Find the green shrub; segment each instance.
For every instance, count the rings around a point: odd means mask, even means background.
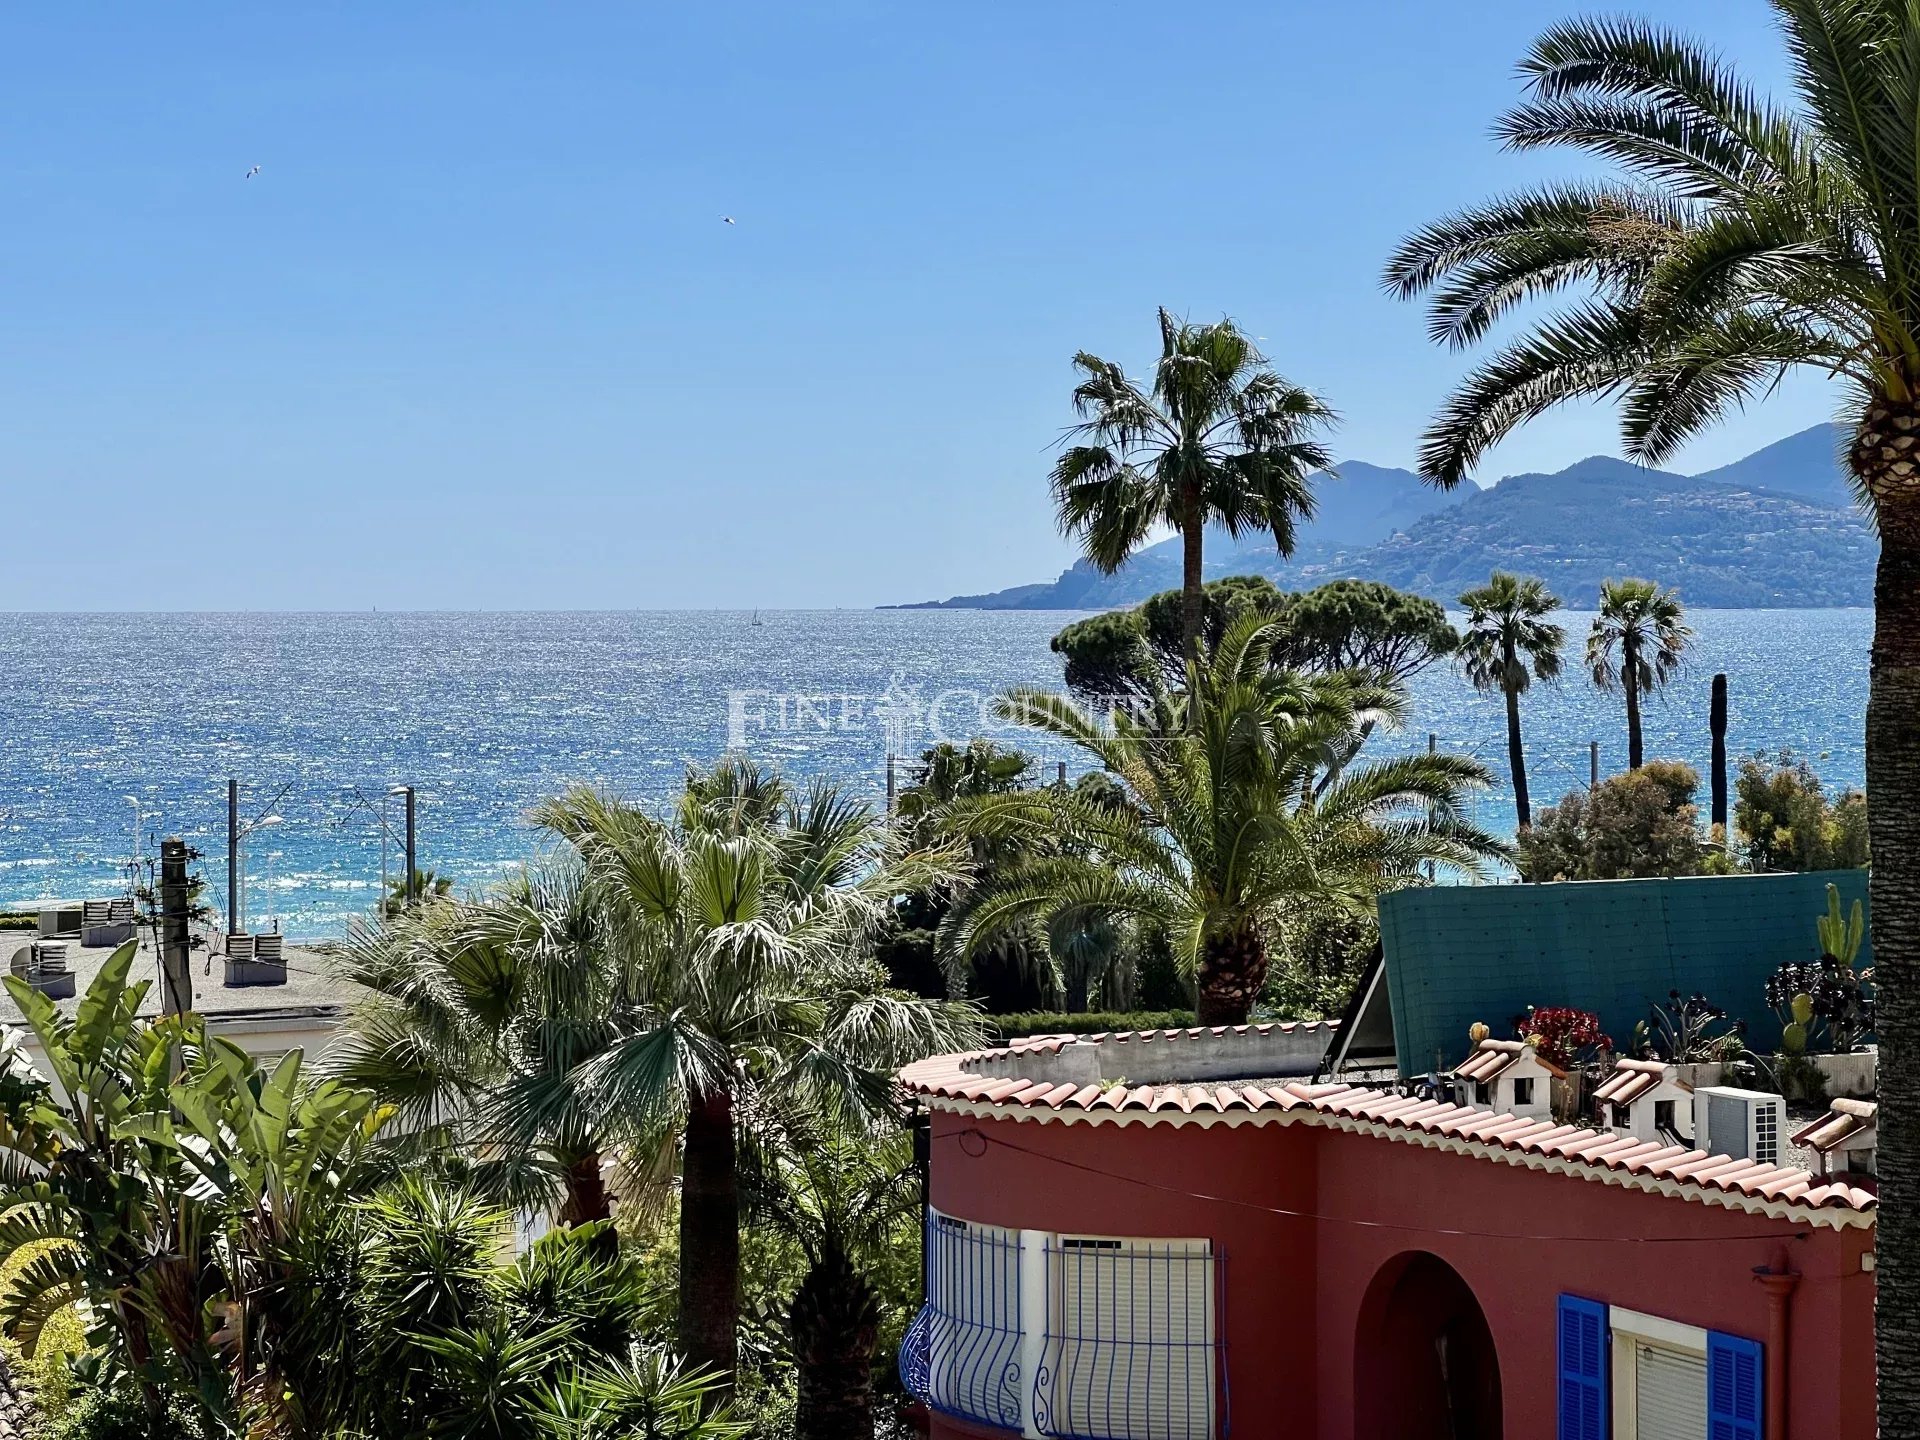
[[[38,928],[38,912],[0,911],[0,931],[32,931]]]
[[[1061,1033],[1082,1034],[1187,1028],[1196,1024],[1194,1012],[1183,1010],[1160,1011],[1067,1013],[1063,1012],[1031,1012],[988,1017],[988,1023],[1002,1041],[1036,1035]]]
[[[44,1440],[203,1440],[203,1431],[178,1397],[171,1400],[166,1414],[157,1418],[150,1415],[143,1399],[130,1383],[122,1382],[110,1388],[88,1386],[77,1391],[67,1412],[56,1420],[49,1420],[42,1432]]]
[[[1537,813],[1533,826],[1518,837],[1516,865],[1523,877],[1530,881],[1591,880],[1696,875],[1709,851],[1701,836],[1694,797],[1698,782],[1697,771],[1677,761],[1650,761],[1638,769],[1608,778],[1590,789],[1572,791],[1559,803]]]
[[[1742,763],[1735,785],[1734,830],[1753,868],[1764,871],[1809,871],[1863,867],[1869,864],[1865,794],[1851,788],[1829,801],[1819,778],[1806,763],[1784,749],[1774,758],[1761,753]]]

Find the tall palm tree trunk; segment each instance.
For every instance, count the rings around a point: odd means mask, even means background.
[[[567,1165],[563,1203],[555,1218],[560,1225],[570,1227],[611,1218],[611,1200],[602,1175],[602,1156],[596,1151],[589,1151],[572,1159]]]
[[[1920,1023],[1920,612],[1920,478],[1912,458],[1920,431],[1920,406],[1904,405],[1892,416],[1884,402],[1871,410],[1852,452],[1853,467],[1875,497],[1881,541],[1875,593],[1876,615],[1866,729],[1872,940],[1878,1007],[1880,1126],[1876,1333],[1880,1434],[1890,1437],[1920,1437],[1920,1260]]]
[[[1183,550],[1183,592],[1182,603],[1184,656],[1189,667],[1199,663],[1201,637],[1204,626],[1204,571],[1203,560],[1204,522],[1197,495],[1190,491],[1183,500],[1183,516],[1181,526]]]
[[[689,1111],[684,1141],[679,1232],[679,1346],[689,1363],[713,1370],[731,1380],[737,1361],[737,1328],[739,1309],[739,1248],[736,1139],[732,1096],[723,1091],[697,1095]]]
[[[1625,694],[1628,730],[1629,769],[1636,770],[1643,764],[1643,747],[1639,681],[1640,675],[1637,649],[1628,645],[1623,652],[1622,677]]]
[[[832,1247],[810,1268],[795,1295],[790,1314],[790,1329],[797,1374],[797,1400],[794,1430],[795,1440],[873,1440],[872,1367],[881,1313],[870,1286],[841,1248]]]
[[[1518,691],[1508,686],[1505,690],[1509,760],[1514,793],[1518,830],[1529,830],[1531,823],[1530,799],[1525,768]]]
[[[1196,1020],[1201,1025],[1243,1025],[1263,987],[1269,965],[1263,939],[1251,924],[1237,931],[1208,936],[1199,969]]]

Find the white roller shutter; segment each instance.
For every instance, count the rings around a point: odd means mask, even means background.
[[[1050,1248],[1050,1302],[1056,1320],[1048,1344],[1054,1411],[1047,1429],[1056,1434],[1111,1437],[1115,1440],[1208,1440],[1214,1433],[1215,1397],[1214,1261],[1206,1240],[1125,1240],[1066,1236]]]
[[[1645,1344],[1635,1345],[1637,1392],[1635,1411],[1636,1440],[1703,1440],[1707,1435],[1707,1377],[1705,1357]]]

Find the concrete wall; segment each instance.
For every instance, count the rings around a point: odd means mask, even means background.
[[[1024,1078],[1056,1084],[1120,1082],[1151,1085],[1312,1075],[1320,1064],[1335,1028],[1331,1022],[1308,1022],[1285,1027],[1216,1034],[1208,1030],[1196,1036],[1184,1031],[1156,1032],[1098,1040],[1069,1040],[1056,1050],[1023,1050],[970,1066],[976,1073],[1001,1078]]]

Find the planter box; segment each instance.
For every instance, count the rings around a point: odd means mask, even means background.
[[[1675,1077],[1679,1082],[1694,1089],[1722,1084],[1726,1066],[1718,1062],[1695,1062],[1674,1065]]]
[[[1822,1054],[1808,1057],[1825,1077],[1829,1096],[1863,1098],[1874,1095],[1877,1090],[1877,1048],[1845,1054]]]
[[[228,959],[224,963],[226,986],[233,987],[285,985],[287,976],[285,964],[265,963],[249,960]]]
[[[135,926],[130,920],[81,928],[80,942],[83,948],[117,948],[133,938]]]

